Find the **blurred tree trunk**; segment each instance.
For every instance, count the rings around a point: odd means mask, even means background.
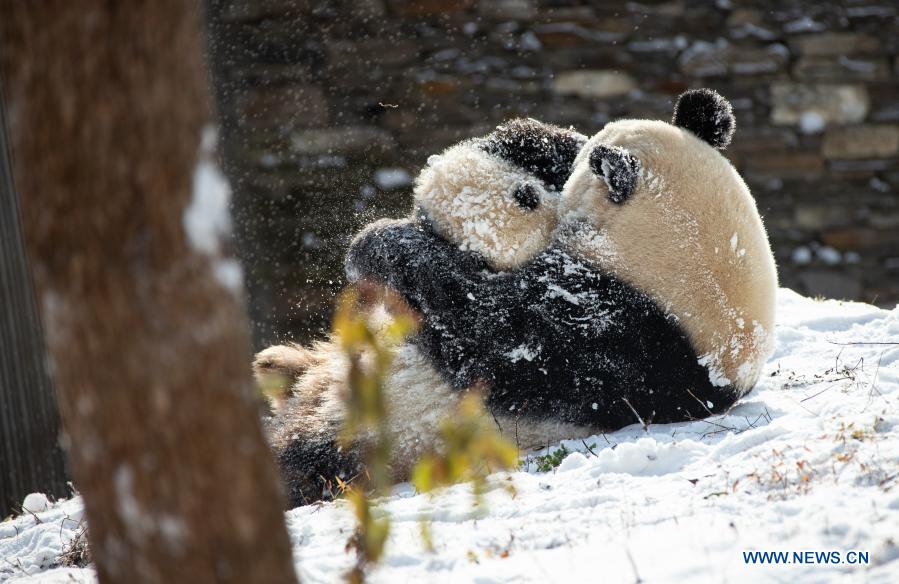
[[[0,315],[0,431],[0,518],[9,515],[28,493],[39,491],[59,497],[68,495],[64,458],[59,442],[59,417],[45,358],[45,351],[40,322],[34,300],[19,220],[18,206],[13,187],[11,163],[7,148],[5,115],[0,82]]]
[[[262,435],[250,373],[248,327],[241,304],[215,278],[210,259],[190,247],[181,221],[188,204],[201,131],[208,119],[200,3],[187,0],[145,0],[136,2],[0,0],[0,58],[9,108],[11,141],[26,241],[42,310],[74,478],[85,502],[92,552],[101,582],[290,582],[295,580],[276,469]]]

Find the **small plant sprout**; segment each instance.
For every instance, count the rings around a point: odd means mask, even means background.
[[[564,445],[559,445],[561,447],[556,450],[543,455],[539,455],[535,457],[538,472],[548,472],[553,470],[558,467],[565,458],[571,452]]]

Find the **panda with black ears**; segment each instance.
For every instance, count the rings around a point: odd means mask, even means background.
[[[401,222],[382,222],[358,235],[348,253],[348,275],[384,281],[420,310],[424,322],[417,341],[423,352],[453,386],[461,389],[481,380],[489,387],[488,404],[492,412],[515,417],[518,431],[552,421],[578,428],[613,429],[637,422],[674,422],[700,418],[724,411],[753,387],[772,348],[777,277],[773,256],[754,201],[742,178],[718,150],[727,147],[736,126],[730,103],[710,89],[684,92],[676,103],[672,123],[646,120],[620,120],[607,125],[581,148],[562,193],[557,230],[546,249],[515,269],[498,274],[472,258],[472,254],[436,240],[432,234]]]
[[[508,121],[484,137],[466,140],[431,158],[415,181],[413,214],[407,219],[375,222],[357,236],[357,241],[399,227],[410,238],[406,249],[414,256],[406,268],[426,271],[441,264],[471,263],[467,269],[495,273],[517,270],[549,246],[558,224],[561,190],[571,173],[574,161],[587,138],[579,133],[529,119]],[[273,346],[260,352],[253,363],[256,376],[262,383],[288,379],[290,386],[285,403],[273,404],[274,414],[269,423],[270,440],[280,464],[292,506],[331,497],[329,486],[337,476],[347,481],[362,471],[362,444],[340,449],[337,439],[344,420],[344,396],[349,364],[336,338],[305,347],[294,345]],[[460,337],[452,327],[441,328],[431,321],[416,338],[398,346],[384,388],[388,409],[388,421],[393,445],[392,476],[397,481],[407,480],[411,464],[434,443],[440,421],[454,410],[463,393],[458,379],[480,380],[479,367],[470,372],[461,371],[475,347],[467,334]],[[588,432],[584,429],[552,418],[521,429],[517,434],[522,447],[530,448]],[[435,363],[461,368],[451,377],[434,367]],[[388,321],[382,308],[375,308],[375,317]],[[357,264],[350,259],[348,270]],[[351,280],[362,274],[350,273]]]

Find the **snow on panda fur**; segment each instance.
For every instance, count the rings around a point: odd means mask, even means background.
[[[776,270],[762,222],[744,181],[717,149],[727,146],[736,124],[729,103],[711,90],[694,90],[679,97],[672,124],[646,120],[624,120],[608,124],[581,149],[562,196],[560,224],[548,249],[511,272],[490,275],[457,251],[435,245],[425,233],[411,233],[403,224],[382,224],[356,238],[349,253],[353,275],[380,277],[420,309],[425,323],[419,336],[422,348],[436,366],[458,386],[481,378],[490,386],[488,402],[494,412],[516,411],[524,419],[518,427],[550,420],[599,428],[618,427],[639,421],[670,422],[703,417],[726,409],[753,387],[772,348]]]
[[[485,137],[464,141],[431,158],[416,180],[412,217],[387,224],[401,224],[440,250],[460,253],[478,269],[513,270],[547,247],[558,222],[559,192],[570,174],[571,166],[586,137],[575,132],[528,119],[508,121]],[[291,385],[286,402],[276,409],[268,430],[287,484],[291,504],[298,505],[329,496],[328,485],[337,475],[346,480],[361,471],[359,447],[339,449],[336,439],[343,421],[343,397],[349,365],[335,338],[305,348],[297,345],[275,345],[257,354],[253,369],[262,384],[287,379]],[[404,480],[408,475],[410,463],[431,446],[440,420],[452,411],[462,394],[453,380],[433,367],[431,356],[422,353],[416,343],[409,342],[398,346],[385,386],[390,431],[395,450],[392,465],[393,479]],[[520,446],[530,448],[566,437],[586,434],[586,429],[552,420],[516,432]],[[386,322],[386,314],[381,306],[374,308],[376,321]],[[423,249],[420,258],[437,256],[440,251]],[[499,424],[514,428],[514,420],[498,417]],[[372,224],[362,232],[377,231],[384,221]]]

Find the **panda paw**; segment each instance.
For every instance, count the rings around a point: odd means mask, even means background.
[[[400,220],[382,219],[368,225],[355,236],[350,244],[345,261],[345,271],[349,282],[355,282],[365,279],[388,281],[401,262],[407,250],[402,242],[414,234],[415,227],[410,219]]]
[[[382,282],[399,293],[416,308],[423,309],[464,298],[484,277],[482,273],[486,267],[485,259],[476,253],[462,250],[437,235],[425,221],[416,218],[401,220],[381,220],[371,224],[362,230],[351,243],[346,258],[345,269],[349,281],[354,282],[365,279]]]

